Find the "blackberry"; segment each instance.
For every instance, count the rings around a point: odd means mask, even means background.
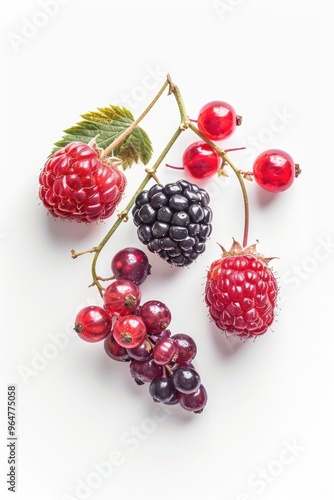
[[[205,244],[212,231],[212,211],[209,206],[210,198],[207,192],[196,185],[184,180],[164,185],[155,184],[148,190],[142,191],[136,198],[134,207],[132,211],[133,219],[136,226],[139,240],[146,245],[151,252],[156,253],[164,260],[173,265],[181,267],[190,265],[201,254],[205,251]]]

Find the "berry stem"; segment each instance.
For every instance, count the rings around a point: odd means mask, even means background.
[[[247,192],[242,176],[242,172],[237,168],[227,156],[225,151],[221,149],[214,143],[205,137],[192,122],[187,115],[183,99],[178,86],[173,83],[169,74],[167,74],[166,81],[152,101],[139,117],[116,139],[104,150],[103,156],[105,157],[127,137],[152,108],[168,86],[168,95],[173,94],[176,100],[180,115],[180,123],[177,129],[151,168],[146,170],[146,175],[126,206],[124,210],[119,213],[116,221],[102,240],[99,245],[88,250],[80,252],[73,250],[71,252],[73,259],[84,254],[91,253],[95,253],[92,262],[91,271],[93,282],[91,286],[96,285],[102,298],[104,289],[100,281],[107,281],[98,276],[96,268],[98,259],[101,252],[104,247],[118,228],[122,222],[127,222],[129,213],[138,195],[145,188],[149,181],[153,178],[158,182],[156,175],[158,168],[167,154],[183,131],[189,128],[214,149],[221,157],[224,163],[228,163],[238,178],[242,190],[244,202],[245,216],[243,246],[247,245],[249,222],[249,208]],[[232,150],[243,149],[245,148],[235,148]]]
[[[125,139],[129,136],[136,127],[149,112],[153,107],[158,100],[162,95],[168,86],[171,87],[172,83],[169,75],[168,74],[166,80],[163,85],[159,91],[150,103],[136,120],[121,134],[104,150],[103,154],[103,158],[105,158]]]
[[[185,168],[176,166],[169,164],[165,164],[166,167],[177,170],[185,170],[183,169]]]
[[[103,291],[104,289],[99,281],[99,277],[97,274],[96,267],[97,261],[102,250],[120,225],[122,221],[127,222],[128,218],[128,214],[135,202],[137,196],[146,186],[150,180],[155,174],[158,168],[169,151],[183,130],[184,129],[180,125],[167,144],[151,168],[147,170],[147,174],[123,211],[118,214],[118,218],[109,231],[100,243],[99,245],[88,251],[84,252],[76,253],[72,251],[72,256],[74,259],[73,255],[77,256],[83,253],[95,253],[92,263],[91,273],[92,271],[93,282],[97,287],[101,296],[103,296]]]
[[[243,247],[247,246],[248,237],[249,229],[249,205],[248,196],[244,180],[243,179],[242,173],[234,164],[227,155],[225,151],[220,148],[213,142],[203,135],[193,123],[189,121],[188,126],[191,130],[210,146],[222,157],[223,163],[227,163],[231,168],[237,177],[241,188],[243,197],[244,205],[244,222],[243,243]]]
[[[176,100],[180,114],[180,128],[182,131],[187,129],[190,125],[190,121],[188,117],[183,99],[179,89],[177,85],[176,85],[170,81],[170,85],[169,94],[173,94]]]

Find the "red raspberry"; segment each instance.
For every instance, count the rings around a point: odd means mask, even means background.
[[[113,166],[108,165],[108,159],[101,161],[98,150],[87,144],[79,142],[72,142],[52,155],[47,161],[39,177],[39,196],[45,206],[53,216],[80,222],[90,222],[100,219],[106,219],[112,215],[120,201],[126,185],[126,179],[122,172]]]
[[[253,337],[265,333],[274,320],[274,312],[278,291],[277,281],[268,265],[270,258],[265,258],[257,254],[255,244],[243,250],[241,245],[234,241],[229,253],[224,250],[222,258],[212,263],[206,279],[205,300],[211,316],[217,327],[224,331],[242,337]]]

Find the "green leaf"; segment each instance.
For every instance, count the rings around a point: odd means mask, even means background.
[[[99,147],[105,149],[118,137],[134,122],[134,118],[131,112],[122,106],[111,106],[104,108],[99,108],[95,111],[89,112],[80,116],[84,119],[74,126],[64,130],[64,135],[61,140],[57,141],[54,148],[51,153],[52,154],[59,149],[74,141],[89,143],[92,139],[96,138],[96,142]],[[151,141],[146,133],[141,127],[137,126],[125,140],[113,150],[112,155],[121,159],[123,170],[140,161],[145,165],[150,161],[153,151]]]

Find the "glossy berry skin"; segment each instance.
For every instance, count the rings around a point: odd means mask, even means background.
[[[101,306],[88,306],[80,310],[75,319],[75,324],[74,329],[80,338],[88,342],[98,342],[106,338],[111,331],[112,321],[110,316]]]
[[[127,247],[116,253],[111,262],[111,268],[113,275],[116,279],[126,279],[132,281],[138,285],[142,284],[150,273],[151,265],[150,267],[149,261],[145,253],[140,249],[132,247]]]
[[[194,178],[199,179],[205,179],[217,174],[222,162],[220,157],[216,151],[203,141],[197,141],[186,148],[182,157],[182,164],[185,171]]]
[[[178,397],[178,393],[174,386],[174,385],[171,379],[166,377],[160,377],[153,380],[150,384],[149,388],[149,392],[155,402],[166,403],[176,400]]]
[[[185,394],[189,394],[195,392],[199,387],[201,383],[200,377],[197,371],[193,368],[186,366],[180,366],[173,371],[172,379],[175,387],[179,392]]]
[[[229,104],[223,101],[216,100],[208,103],[201,108],[198,115],[198,130],[210,140],[216,141],[225,139],[231,136],[234,132],[238,123],[236,112],[234,108]]]
[[[139,306],[141,298],[141,292],[138,286],[132,281],[120,279],[115,281],[108,286],[105,290],[103,298],[104,306],[110,315],[117,317],[128,315],[135,311]]]
[[[190,411],[196,413],[201,413],[206,405],[208,399],[207,392],[204,386],[201,384],[198,389],[194,392],[189,394],[184,394],[180,393],[179,398],[179,403],[181,407],[187,411]]]
[[[159,340],[164,339],[171,337],[171,331],[168,329],[166,329],[161,332],[162,333],[154,334],[154,335],[150,333],[149,334],[150,339],[154,341],[152,342],[156,342],[159,338]]]
[[[225,253],[222,258],[212,263],[207,276],[205,292],[205,299],[211,317],[219,329],[225,332],[231,333],[241,337],[252,337],[264,334],[273,322],[278,290],[276,279],[264,258],[255,253],[255,245],[238,253]]]
[[[138,385],[144,384],[145,383],[149,383],[153,380],[157,378],[162,376],[163,372],[162,366],[156,364],[152,357],[144,361],[140,361],[133,359],[130,363],[130,374],[135,380]]]
[[[167,338],[165,339],[159,339],[156,343],[153,349],[153,358],[155,362],[159,365],[166,365],[170,363],[174,363],[177,358],[179,349],[178,344],[171,339],[173,338]]]
[[[116,361],[124,362],[125,361],[130,361],[130,357],[126,349],[118,344],[111,333],[108,337],[105,338],[104,343],[104,348],[107,355],[112,359]]]
[[[140,316],[144,322],[149,333],[150,334],[158,334],[167,329],[171,321],[171,313],[168,307],[163,303],[157,300],[152,300],[144,303],[141,307],[139,313]]]
[[[195,358],[197,351],[197,347],[195,342],[193,338],[186,334],[176,334],[171,337],[173,341],[177,344],[179,348],[177,357],[175,361],[180,364],[189,363]]]
[[[140,317],[133,315],[119,317],[115,323],[113,329],[113,334],[115,339],[117,343],[123,347],[128,348],[134,348],[139,346],[145,339],[147,331],[144,323]]]
[[[144,361],[149,358],[151,357],[152,349],[151,345],[147,339],[145,339],[139,346],[132,348],[127,348],[127,352],[130,357],[130,358],[135,359],[139,361]]]
[[[270,149],[263,152],[254,160],[253,169],[254,178],[258,185],[264,189],[271,192],[280,192],[284,191],[290,187],[294,180],[296,166],[291,156],[287,153],[279,149]]]
[[[52,216],[86,223],[110,217],[121,200],[126,184],[126,179],[121,171],[101,161],[97,151],[87,144],[79,142],[72,142],[65,147],[55,152],[46,162],[39,176],[39,197]]]

